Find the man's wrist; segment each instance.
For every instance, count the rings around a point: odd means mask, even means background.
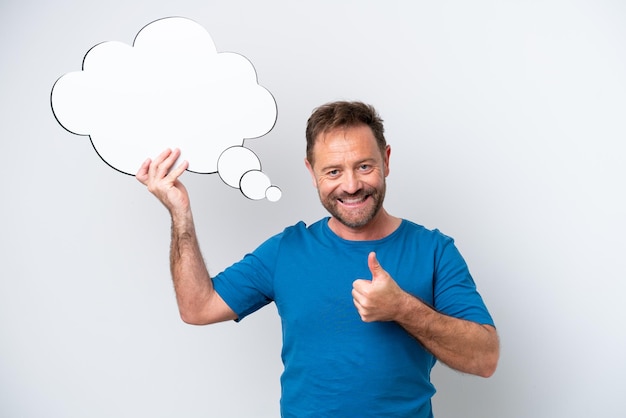
[[[400,298],[399,298],[396,316],[396,322],[402,325],[408,325],[415,326],[416,321],[428,314],[431,309],[423,302],[418,298],[403,290]]]

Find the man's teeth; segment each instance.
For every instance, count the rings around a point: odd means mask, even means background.
[[[343,203],[348,204],[352,204],[359,203],[365,200],[365,197],[358,197],[360,198],[338,199]]]

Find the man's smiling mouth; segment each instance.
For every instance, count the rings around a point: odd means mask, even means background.
[[[344,205],[349,206],[355,206],[360,204],[364,202],[368,199],[370,195],[366,194],[364,195],[363,195],[351,197],[338,198],[337,200]]]

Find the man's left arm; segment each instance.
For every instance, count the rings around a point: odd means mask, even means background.
[[[380,321],[395,321],[420,342],[423,346],[443,363],[456,370],[488,378],[495,372],[499,357],[499,340],[494,326],[481,324],[441,314],[417,298],[402,290],[393,279],[380,265],[374,253],[369,253],[368,265],[372,274],[372,280],[356,280],[353,285],[352,295],[356,307],[363,321],[367,322]]]

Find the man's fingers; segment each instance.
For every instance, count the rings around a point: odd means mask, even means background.
[[[170,152],[167,153],[165,158],[158,164],[157,171],[157,178],[165,178],[172,168],[174,164],[180,155],[180,151],[178,150],[170,151],[172,150],[166,150]]]
[[[139,169],[135,176],[139,182],[143,183],[142,184],[146,185],[148,180],[148,174],[149,168],[152,162],[150,158],[147,158],[143,163]]]
[[[158,165],[159,165],[171,155],[173,151],[169,148],[167,148],[158,155],[155,159],[155,164]]]
[[[146,185],[167,178],[173,182],[188,168],[189,164],[186,160],[173,169],[174,165],[182,153],[179,149],[167,149],[162,152],[153,160],[147,159],[142,165],[136,175],[139,181]]]
[[[171,180],[175,180],[182,175],[184,171],[188,168],[189,164],[188,161],[185,160],[172,170],[171,169],[170,173],[166,176],[173,179]]]
[[[359,293],[359,294],[363,294],[366,293],[366,289],[371,286],[372,281],[368,280],[362,279],[358,279],[353,282],[353,291],[355,291]]]
[[[153,178],[157,176],[161,178],[165,176],[169,168],[165,170],[164,169],[167,165],[167,161],[173,152],[169,147],[159,154],[153,161],[149,168],[149,174],[148,172],[149,177]]]
[[[165,160],[163,164],[163,167],[167,169],[168,172],[173,166],[179,157],[180,157],[181,153],[180,148],[179,150],[178,148],[171,151]]]

